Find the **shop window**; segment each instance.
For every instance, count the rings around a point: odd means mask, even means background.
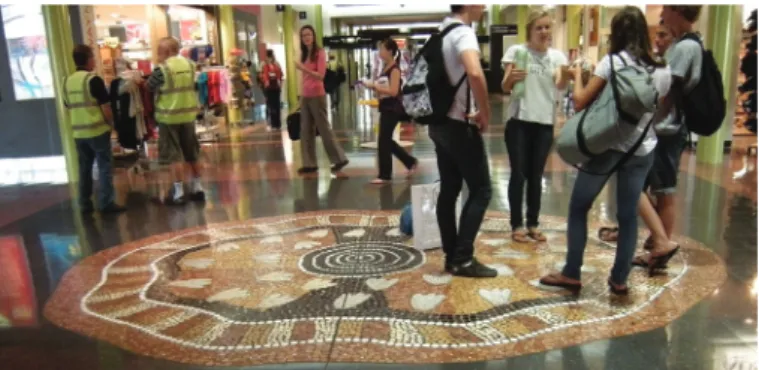
[[[44,19],[42,13],[42,7],[38,4],[19,3],[19,4],[2,5],[2,18],[4,31],[8,49],[8,64],[10,68],[14,92],[16,100],[27,100],[52,98],[54,94],[53,80],[47,44]]]

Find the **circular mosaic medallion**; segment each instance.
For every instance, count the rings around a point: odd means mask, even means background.
[[[418,267],[424,263],[424,253],[405,244],[384,242],[375,242],[371,243],[350,243],[313,251],[302,257],[300,263],[301,270],[318,275],[345,277],[374,276],[384,275],[411,270]]]
[[[477,259],[499,270],[498,278],[479,280],[454,277],[442,272],[444,257],[440,250],[422,252],[413,248],[412,240],[398,232],[398,213],[338,211],[300,214],[219,225],[158,236],[106,250],[88,258],[67,273],[45,309],[45,316],[59,326],[109,342],[139,354],[199,365],[246,365],[293,362],[389,362],[402,363],[474,361],[510,357],[648,330],[667,324],[721,284],[725,277],[724,264],[716,255],[689,239],[679,238],[683,251],[674,258],[665,274],[649,278],[644,270],[634,269],[628,282],[632,290],[629,298],[610,297],[605,283],[616,253],[614,246],[592,239],[586,250],[583,271],[584,290],[577,296],[540,287],[536,282],[542,275],[562,268],[566,250],[566,222],[558,217],[541,217],[547,243],[517,244],[509,239],[509,219],[497,212],[487,215],[476,243]]]

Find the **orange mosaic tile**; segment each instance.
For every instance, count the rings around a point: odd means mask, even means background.
[[[47,318],[59,326],[109,342],[124,349],[149,356],[198,365],[247,365],[320,360],[332,348],[330,361],[411,363],[476,361],[515,356],[653,329],[672,321],[721,284],[725,277],[724,263],[717,256],[691,239],[677,238],[684,250],[671,261],[667,274],[649,279],[643,270],[634,270],[629,282],[633,293],[623,301],[610,296],[604,284],[615,253],[613,246],[591,239],[586,255],[583,292],[576,296],[543,288],[535,282],[543,274],[561,267],[566,247],[564,219],[545,216],[544,231],[550,240],[543,244],[513,244],[505,231],[509,220],[500,213],[489,213],[476,243],[477,258],[498,270],[499,277],[488,280],[463,279],[442,273],[442,251],[416,251],[411,240],[398,232],[396,213],[337,211],[308,213],[215,225],[159,236],[112,248],[82,261],[66,275],[44,310]]]

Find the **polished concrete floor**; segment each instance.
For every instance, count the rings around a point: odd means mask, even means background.
[[[544,249],[499,243],[498,227],[484,233],[477,252],[514,258],[501,266],[512,273],[481,290],[482,305],[468,304],[458,281],[439,275],[439,251],[420,257],[404,246],[411,242],[391,233],[397,211],[410,201],[411,186],[437,180],[433,148],[423,129],[406,126],[401,137],[414,143],[412,152],[422,160],[419,174],[406,181],[397,163],[395,183],[381,188],[367,184],[376,175],[374,152],[359,146],[374,139],[370,110],[349,108],[346,100],[332,122],[352,164],[339,177],[329,176],[326,161],[319,176],[298,177],[299,149],[282,133],[268,133],[255,126],[233,133],[232,138],[203,146],[207,203],[168,208],[151,202],[162,185],[156,172],[115,171],[119,199],[130,207],[124,215],[81,218],[73,210],[68,186],[37,186],[0,188],[0,324],[0,369],[197,369],[225,365],[250,368],[305,369],[756,369],[757,266],[756,243],[757,208],[756,157],[746,157],[745,148],[752,138],[736,138],[733,151],[720,166],[698,164],[691,152],[683,156],[679,193],[678,239],[692,246],[681,260],[683,278],[662,295],[641,290],[639,297],[651,305],[618,321],[586,323],[583,330],[524,341],[524,345],[469,348],[454,343],[448,351],[430,352],[429,346],[413,350],[387,350],[340,340],[341,332],[353,330],[347,317],[381,316],[392,311],[435,322],[469,315],[466,322],[475,322],[490,314],[481,308],[500,299],[491,293],[505,286],[531,280],[535,274],[515,256],[522,254],[541,269],[554,268],[552,243]],[[261,351],[254,344],[248,352],[205,353],[203,345],[187,352],[131,330],[81,314],[82,306],[97,312],[97,303],[120,304],[129,292],[118,290],[101,295],[93,287],[109,263],[105,277],[138,271],[115,260],[133,251],[166,250],[169,238],[192,239],[197,232],[204,235],[186,245],[205,245],[156,267],[172,280],[143,292],[148,298],[170,300],[177,306],[193,306],[237,318],[262,316],[264,320],[281,320],[277,307],[310,310],[322,318],[333,314],[328,310],[352,308],[321,345]],[[328,271],[317,270],[319,246],[340,243],[352,236],[363,245],[387,241],[404,250],[415,269],[392,276],[381,271],[368,274],[379,278],[354,281],[336,280],[349,286],[333,293]],[[552,154],[544,177],[543,214],[548,225],[554,228],[558,247],[575,173]],[[507,189],[509,168],[503,140],[502,102],[494,97],[497,115],[486,137],[494,186],[491,219],[496,226],[508,211]],[[602,193],[591,213],[594,225],[613,224],[614,203],[609,192]],[[173,335],[180,336],[193,332],[215,346],[223,334],[208,338],[218,326],[186,323],[174,326]],[[526,283],[524,289],[509,288],[513,304],[537,298],[562,299],[560,293],[540,291]],[[249,245],[267,245],[253,256],[287,271],[272,273],[237,257]],[[439,304],[430,293],[423,299],[404,299],[420,290],[424,280],[451,288],[436,288],[452,302]],[[125,303],[103,317],[122,317],[131,313],[135,322],[157,320],[151,312],[141,312]],[[606,308],[624,309],[626,304],[610,302],[601,288],[583,296]],[[225,294],[171,288],[213,284]],[[318,292],[307,297],[296,297],[295,282]],[[598,246],[598,261],[608,264],[609,246]],[[217,265],[205,272],[192,271],[215,257]],[[374,289],[371,299],[356,289],[359,282]],[[316,238],[320,228],[329,228],[319,241],[306,245],[298,243]],[[365,326],[356,338],[382,334]],[[284,282],[279,288],[257,291],[271,281]],[[294,230],[276,229],[283,216]],[[526,319],[517,322],[522,329],[535,332]],[[296,246],[289,251],[275,250],[288,242]],[[158,256],[148,255],[143,263],[158,261]],[[298,281],[302,272],[317,278]],[[259,230],[234,234],[232,228]],[[578,312],[602,319],[601,313]],[[210,257],[203,247],[217,248]],[[298,259],[314,263],[298,266]],[[248,293],[236,295],[242,285]],[[232,253],[224,259],[220,251]]]

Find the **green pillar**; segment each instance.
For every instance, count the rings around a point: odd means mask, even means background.
[[[235,30],[234,13],[233,9],[231,5],[219,5],[219,19],[221,42],[221,47],[223,59],[228,66],[231,59],[232,61],[231,51],[236,48],[237,42],[236,34]],[[228,124],[234,123],[238,123],[242,120],[243,116],[241,109],[238,108],[234,109],[228,105]],[[242,102],[239,102],[238,107],[242,106]]]
[[[501,5],[496,4],[492,4],[491,7],[490,11],[491,17],[492,22],[491,25],[502,24],[501,17],[501,12],[502,8]]]
[[[706,47],[712,51],[717,64],[722,73],[725,96],[727,103],[727,114],[720,130],[709,137],[699,137],[697,149],[697,161],[701,163],[716,164],[722,163],[724,156],[724,141],[732,127],[737,93],[737,78],[738,56],[741,33],[741,5],[710,5],[708,13],[708,27],[706,41]]]
[[[583,5],[566,5],[566,24],[567,46],[568,49],[577,49],[579,46],[579,40],[582,33],[582,29],[581,25],[583,12]]]
[[[517,41],[519,43],[527,43],[527,32],[526,27],[527,21],[529,14],[529,5],[517,5],[517,30],[518,28]]]
[[[322,5],[315,5],[314,17],[315,17],[314,27],[316,31],[316,40],[318,40],[318,44],[321,45],[323,44],[324,31],[323,24],[323,20]]]
[[[78,174],[78,157],[74,144],[73,133],[66,108],[64,104],[63,93],[64,88],[62,84],[64,78],[72,74],[76,69],[71,54],[74,48],[68,8],[66,5],[43,5],[42,10],[46,28],[46,38],[52,72],[55,95],[56,111],[63,152],[66,162],[66,167],[70,186],[75,189],[75,184],[79,181]]]
[[[291,5],[286,5],[283,14],[283,26],[284,42],[286,54],[286,70],[287,96],[288,108],[290,112],[294,111],[298,105],[298,74],[295,67],[297,55],[294,36],[295,12]]]

